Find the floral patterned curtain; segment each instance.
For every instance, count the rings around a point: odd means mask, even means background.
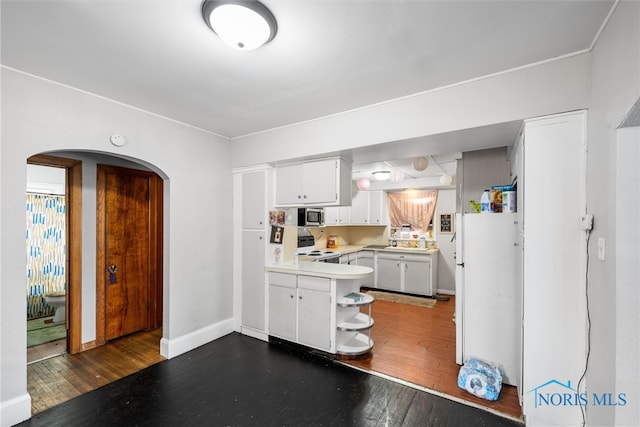
[[[398,227],[409,224],[412,232],[420,234],[426,233],[429,225],[433,217],[437,201],[438,191],[434,190],[425,191],[421,190],[406,190],[401,192],[390,192],[387,197],[390,222],[391,227]]]
[[[26,239],[27,261],[27,315],[28,319],[53,315],[55,309],[45,304],[43,298],[44,294],[64,292],[66,288],[65,274],[66,252],[66,204],[64,195],[54,195],[27,193],[26,200]]]

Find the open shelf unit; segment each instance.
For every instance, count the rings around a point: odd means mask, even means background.
[[[373,347],[374,343],[370,331],[374,324],[371,314],[371,304],[375,301],[373,297],[367,294],[356,292],[350,292],[351,295],[357,294],[360,298],[348,298],[341,296],[337,298],[336,306],[336,352],[342,355],[355,356],[367,353]],[[360,311],[365,305],[368,309],[367,313]],[[350,294],[348,292],[343,295]]]

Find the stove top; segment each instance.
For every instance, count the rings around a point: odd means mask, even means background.
[[[340,252],[336,251],[328,250],[318,250],[311,248],[306,248],[298,248],[296,252],[299,256],[306,256],[311,257],[315,260],[321,260],[338,257],[340,256]]]

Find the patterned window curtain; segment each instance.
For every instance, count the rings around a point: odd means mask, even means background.
[[[52,195],[27,193],[26,202],[26,213],[27,289],[27,318],[32,319],[54,315],[55,308],[45,304],[43,298],[44,294],[57,293],[64,293],[66,289],[65,273],[66,251],[66,204],[64,195]]]
[[[412,232],[420,234],[426,233],[429,225],[433,217],[437,201],[438,191],[436,190],[425,191],[412,190],[400,192],[392,192],[388,193],[388,207],[391,227],[398,227],[409,224]]]

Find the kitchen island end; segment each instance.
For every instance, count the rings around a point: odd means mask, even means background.
[[[360,279],[365,279],[374,273],[372,268],[361,266],[315,262],[302,262],[265,267],[268,274],[268,314],[267,325],[268,335],[334,354],[353,356],[367,353],[373,346],[370,331],[374,323],[371,314],[371,305],[374,300],[371,296],[360,293]],[[368,307],[367,313],[361,312],[361,307]]]

